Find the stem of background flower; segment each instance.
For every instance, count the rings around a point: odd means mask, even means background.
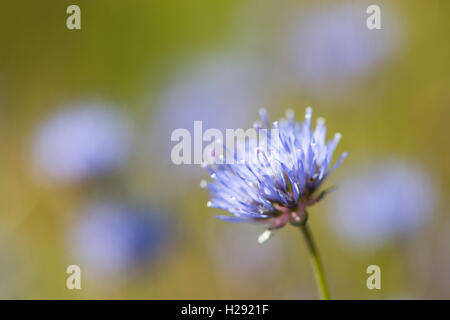
[[[317,285],[319,289],[322,300],[329,300],[330,298],[326,283],[322,266],[317,249],[316,247],[309,228],[306,224],[300,226],[300,228],[307,244],[309,250],[314,271]]]

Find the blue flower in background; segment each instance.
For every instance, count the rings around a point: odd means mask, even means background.
[[[342,181],[339,185],[339,191],[330,206],[331,227],[345,240],[351,245],[370,248],[380,246],[394,240],[413,233],[425,225],[432,213],[435,202],[435,194],[433,186],[425,172],[409,164],[395,161],[385,161],[381,164],[370,165],[362,169],[355,170],[351,177]]]
[[[368,29],[366,25],[367,16],[366,11],[368,4],[340,3],[319,7],[315,7],[302,11],[289,26],[286,31],[286,44],[282,47],[285,52],[286,60],[290,67],[289,71],[294,79],[302,88],[306,87],[322,94],[324,88],[328,92],[351,87],[363,76],[374,70],[392,54],[400,46],[402,37],[401,18],[392,15],[393,10],[383,10],[382,29],[373,31]]]
[[[93,277],[101,278],[110,276],[127,275],[136,268],[149,264],[153,264],[159,259],[166,248],[169,240],[167,221],[157,212],[150,210],[143,210],[129,205],[116,202],[96,202],[86,207],[82,212],[82,217],[70,233],[70,247],[81,268],[86,267],[87,272]]]
[[[166,139],[160,139],[161,136],[170,137],[174,129],[185,128],[193,134],[193,125],[195,120],[201,120],[203,129],[214,128],[221,130],[238,126],[243,126],[251,120],[253,112],[257,111],[260,106],[268,100],[268,86],[267,81],[270,77],[265,73],[264,64],[259,56],[253,54],[228,52],[217,54],[209,55],[199,61],[186,65],[162,91],[156,102],[158,109],[152,116],[149,139],[145,142],[149,145],[149,161],[154,166],[170,166],[160,169],[165,172],[165,179],[173,179],[178,182],[182,179],[193,179],[197,180],[202,173],[202,169],[198,166],[188,166],[179,167],[166,160],[172,146]],[[158,156],[162,157],[161,161],[156,161]]]
[[[217,128],[222,130],[238,123],[244,125],[246,120],[251,119],[251,110],[256,110],[264,101],[266,89],[265,84],[267,75],[262,70],[262,64],[258,56],[231,53],[208,57],[196,63],[189,65],[182,70],[162,93],[158,100],[159,113],[154,119],[154,126],[161,130],[167,130],[169,137],[172,130],[178,128],[191,128],[194,120],[202,120],[204,128]],[[237,118],[231,111],[240,112],[241,116]]]
[[[316,193],[322,183],[340,164],[348,153],[343,153],[335,165],[330,168],[333,153],[342,135],[336,134],[333,140],[325,142],[326,126],[323,118],[318,118],[315,130],[311,128],[312,109],[307,107],[305,119],[301,124],[295,121],[293,112],[287,111],[286,118],[270,124],[265,111],[261,110],[260,114],[262,119],[263,126],[256,124],[258,128],[273,128],[278,129],[278,134],[272,136],[268,148],[246,149],[246,157],[254,161],[242,161],[238,159],[236,164],[211,164],[206,166],[213,178],[213,182],[202,181],[202,186],[207,188],[210,192],[211,198],[207,206],[223,209],[230,212],[233,216],[217,216],[222,219],[236,222],[251,221],[259,221],[269,223],[269,230],[282,227],[289,221],[294,224],[300,224],[306,222],[306,207],[311,206],[322,198],[325,192]]]
[[[104,104],[89,103],[85,104],[73,104],[57,112],[41,125],[33,138],[32,145],[32,155],[33,163],[40,174],[48,175],[52,180],[66,182],[78,181],[99,174],[107,173],[123,164],[126,160],[130,150],[131,136],[128,122],[119,112]]]

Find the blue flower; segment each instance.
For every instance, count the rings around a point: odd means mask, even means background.
[[[436,188],[425,168],[405,161],[386,158],[382,158],[373,163],[365,163],[363,167],[353,169],[352,176],[341,181],[339,195],[332,200],[330,208],[333,213],[330,220],[330,227],[345,241],[350,245],[364,249],[375,249],[391,244],[402,239],[410,239],[427,224],[431,218],[436,204]]]
[[[81,265],[87,267],[87,273],[93,278],[103,278],[127,276],[130,272],[143,270],[145,266],[154,266],[162,257],[164,252],[168,249],[169,240],[169,224],[165,217],[157,210],[150,208],[145,208],[135,205],[111,200],[109,201],[97,201],[90,203],[82,209],[80,219],[69,232],[70,250]]]
[[[325,87],[328,91],[337,92],[350,88],[360,79],[387,61],[402,46],[402,29],[401,18],[397,16],[393,10],[385,10],[390,13],[383,16],[383,28],[374,32],[366,27],[366,16],[365,12],[368,5],[351,3],[337,3],[323,7],[315,7],[305,10],[290,23],[284,33],[286,37],[284,49],[286,53],[286,62],[290,65],[287,69],[302,88],[306,88],[321,93]]]
[[[268,100],[270,89],[266,80],[270,78],[262,68],[261,58],[254,54],[244,53],[227,52],[226,54],[215,54],[190,63],[181,69],[166,88],[162,90],[156,102],[158,106],[157,114],[152,113],[151,118],[148,147],[151,151],[152,163],[167,164],[166,157],[172,146],[164,139],[160,139],[161,136],[171,136],[174,129],[181,128],[187,128],[193,136],[192,124],[196,120],[201,119],[204,130],[211,128],[223,130],[232,126],[243,126],[253,118],[254,113],[263,102]],[[174,166],[170,163],[170,178],[174,176],[177,181],[181,179],[198,180],[203,172],[198,166]],[[162,155],[160,161],[153,161],[157,155]],[[239,120],[234,116],[239,111]],[[162,167],[161,171],[167,171],[167,167]]]
[[[315,130],[311,129],[311,120],[312,108],[306,108],[305,120],[301,124],[295,121],[293,111],[286,112],[286,118],[270,124],[265,110],[259,111],[263,124],[255,123],[255,129],[275,129],[276,134],[271,134],[267,149],[259,147],[251,149],[245,144],[245,157],[254,161],[244,161],[238,158],[236,163],[230,164],[210,164],[206,166],[213,180],[210,182],[202,181],[201,186],[206,188],[210,191],[211,199],[208,203],[209,207],[219,208],[230,212],[233,216],[217,216],[221,219],[236,222],[263,222],[269,224],[269,230],[276,229],[282,227],[288,222],[298,225],[306,222],[307,215],[306,208],[317,202],[325,195],[325,191],[317,192],[322,183],[340,164],[348,153],[343,153],[335,165],[330,168],[333,153],[341,137],[340,133],[336,133],[333,139],[326,142],[326,126],[323,118],[318,118]],[[263,132],[259,130],[259,138]]]
[[[90,178],[109,173],[125,164],[128,159],[132,145],[132,140],[129,122],[124,115],[119,112],[111,105],[101,102],[90,102],[70,103],[51,115],[38,129],[32,140],[32,163],[40,175],[57,182],[69,183],[82,181]]]

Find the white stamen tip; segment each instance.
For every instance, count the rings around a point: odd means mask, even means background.
[[[335,139],[341,139],[342,135],[342,134],[338,132],[338,133],[335,134]]]
[[[207,184],[207,181],[205,180],[201,180],[200,183],[200,187],[202,188],[206,188]]]
[[[206,207],[211,207],[212,205],[211,201],[208,201],[206,205],[208,206]]]
[[[265,242],[270,239],[272,232],[269,230],[265,230],[258,238],[258,243],[261,244]]]
[[[262,127],[262,125],[260,121],[255,121],[253,125],[253,128],[257,129],[261,129]]]
[[[305,114],[305,118],[307,119],[311,118],[312,114],[312,109],[311,107],[307,107],[306,110]]]

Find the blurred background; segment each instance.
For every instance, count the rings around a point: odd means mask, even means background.
[[[290,1],[255,0],[75,1],[81,8],[81,30],[66,29],[66,9],[73,1],[40,1],[4,1],[0,15],[0,298],[45,299],[314,299],[318,297],[305,245],[296,228],[286,227],[262,246],[255,242],[263,227],[215,220],[218,210],[205,207],[209,194],[198,185],[208,172],[193,165],[175,166],[170,160],[170,134],[174,128],[193,129],[193,120],[202,120],[204,128],[250,128],[260,107],[265,107],[272,119],[281,118],[289,107],[302,119],[306,105],[313,106],[313,117],[326,117],[329,137],[339,130],[343,136],[337,152],[347,151],[351,154],[326,184],[339,188],[310,211],[310,223],[321,252],[333,299],[381,299],[450,298],[450,163],[449,159],[450,79],[450,1]],[[66,266],[78,264],[82,271],[82,290],[66,290]],[[381,290],[366,289],[366,268],[373,264],[381,266]],[[367,5],[380,5],[382,30],[366,29]]]

